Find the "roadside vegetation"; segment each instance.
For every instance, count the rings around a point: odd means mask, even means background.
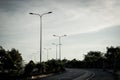
[[[1,45],[0,48],[0,80],[16,80],[16,78],[20,80],[26,80],[26,78],[37,75],[48,74],[55,73],[59,73],[65,71],[65,67],[68,68],[102,68],[104,70],[111,69],[114,71],[112,72],[117,72],[118,69],[120,69],[120,62],[119,64],[120,58],[120,47],[107,47],[106,53],[103,53],[99,51],[91,51],[84,55],[84,59],[82,61],[74,59],[72,60],[62,59],[64,60],[54,60],[56,59],[49,60],[45,62],[38,63],[34,63],[34,61],[32,60],[24,66],[23,65],[23,59],[21,54],[17,49],[13,48],[10,50],[5,50]]]
[[[13,48],[9,51],[10,50],[5,50],[1,45],[0,47],[0,80],[17,80],[15,79],[25,80],[29,77],[33,76],[34,75],[48,74],[53,73],[57,73],[65,71],[65,69],[64,64],[60,61],[62,60],[54,60],[56,59],[49,60],[45,62],[37,63],[33,63],[35,62],[31,60],[31,61],[24,66],[23,65],[23,59],[21,55],[21,53],[19,53],[19,51],[14,48]]]
[[[112,47],[107,47],[106,53],[103,53],[99,51],[92,51],[88,52],[85,56],[84,54],[84,59],[82,61],[74,59],[72,60],[64,60],[65,62],[65,66],[68,68],[102,68],[104,70],[110,69],[113,70],[114,74],[115,73],[119,70],[120,70],[120,61],[119,63],[120,59],[120,47],[116,47],[110,46]]]
[[[51,59],[53,60],[49,60],[45,62],[39,63],[35,63],[32,61],[31,61],[25,66],[24,70],[24,74],[23,75],[27,77],[29,76],[33,76],[43,74],[57,73],[58,73],[66,71],[65,70],[64,64],[59,60],[57,60]]]
[[[0,80],[11,80],[19,76],[21,73],[23,69],[23,60],[21,55],[18,50],[17,50],[13,48],[9,51],[10,50],[6,51],[1,45],[0,48]]]

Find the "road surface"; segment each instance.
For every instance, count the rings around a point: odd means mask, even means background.
[[[47,78],[38,79],[40,78],[36,79],[34,80],[120,80],[120,79],[116,78],[113,74],[102,70],[103,69],[66,69],[66,72],[52,76],[46,77]]]
[[[62,73],[61,74],[48,77],[40,79],[35,79],[38,80],[86,80],[86,78],[88,78],[92,73],[86,70],[78,69],[66,69],[66,72]]]
[[[119,78],[111,73],[104,71],[101,69],[90,69],[88,70],[95,73],[95,76],[88,80],[120,80],[120,79],[117,79]]]

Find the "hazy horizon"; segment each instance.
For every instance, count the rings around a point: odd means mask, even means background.
[[[55,34],[58,35],[67,35],[66,37],[62,38],[62,58],[70,59],[70,60],[74,58],[82,60],[83,58],[83,54],[85,54],[90,51],[99,51],[104,52],[106,51],[106,47],[115,46],[120,46],[120,41],[119,43],[120,38],[119,33],[120,35],[120,10],[119,12],[120,5],[120,1],[118,0],[18,0],[0,0],[0,45],[7,49],[15,48],[19,50],[20,53],[22,53],[23,58],[26,62],[32,59],[39,62],[39,17],[34,15],[30,15],[29,12],[38,13],[40,14],[51,11],[54,13],[43,16],[43,48],[52,48],[49,52],[49,58],[56,58],[55,47],[52,43],[58,43],[58,38],[52,36]],[[47,60],[46,50],[43,50],[43,57],[42,57],[44,61]]]

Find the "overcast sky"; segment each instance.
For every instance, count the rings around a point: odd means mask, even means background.
[[[48,14],[43,16],[43,48],[52,48],[49,52],[49,59],[54,58],[55,58],[55,46],[51,44],[53,43],[58,43],[58,38],[51,36],[54,34],[58,35],[62,35],[66,34],[68,36],[63,38],[62,39],[62,58],[72,59],[75,58],[82,60],[83,59],[83,55],[92,50],[93,51],[100,51],[105,52],[106,48],[106,47],[115,46],[119,46],[120,44],[120,35],[119,37],[120,31],[120,0],[0,0],[0,45],[7,49],[15,48],[19,50],[20,53],[22,53],[23,58],[26,62],[32,59],[39,62],[39,16],[31,15],[29,14],[30,12],[42,14],[50,11],[54,12],[52,14]],[[43,50],[43,60],[46,60],[46,52],[47,51]]]

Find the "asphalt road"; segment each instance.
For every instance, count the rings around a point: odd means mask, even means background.
[[[79,69],[65,69],[68,70],[64,73],[57,75],[55,75],[53,76],[40,79],[36,79],[39,80],[84,80],[91,75],[91,72],[85,70]]]
[[[66,69],[67,71],[63,73],[52,76],[50,76],[45,78],[39,79],[35,79],[38,80],[120,80],[120,79],[119,79],[111,73],[104,71],[101,69]]]
[[[117,79],[119,78],[111,73],[104,71],[101,69],[90,69],[88,70],[95,73],[95,76],[92,78],[88,80],[120,80],[120,79]]]

